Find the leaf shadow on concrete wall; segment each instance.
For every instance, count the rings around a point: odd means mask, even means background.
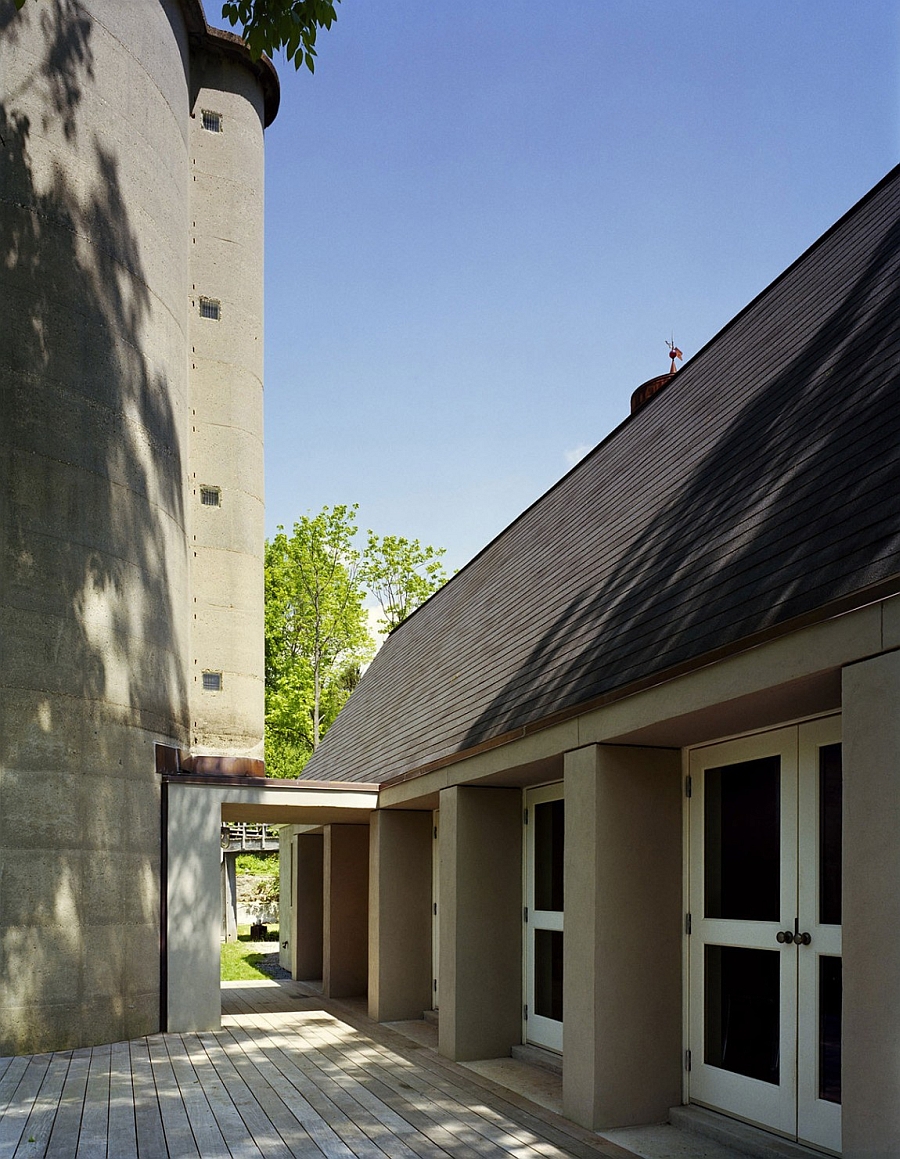
[[[158,1008],[159,869],[159,789],[153,766],[153,737],[181,739],[187,723],[187,685],[178,620],[187,613],[173,602],[173,583],[185,570],[182,447],[167,373],[145,355],[148,330],[160,305],[147,288],[138,233],[123,197],[119,158],[78,115],[94,76],[91,16],[77,0],[51,0],[16,13],[5,0],[0,8],[0,40],[8,53],[41,44],[43,55],[26,82],[0,99],[0,415],[0,725],[0,1054],[129,1037],[155,1029]],[[78,149],[77,176],[63,162],[74,155],[60,147],[52,164],[43,138]]]
[[[886,579],[900,571],[900,544],[894,512],[900,487],[900,347],[896,325],[900,314],[900,225],[889,226],[862,272],[814,327],[796,353],[736,415],[603,578],[587,577],[579,593],[555,616],[469,728],[459,747],[464,749],[657,672],[661,672],[806,613],[863,586]],[[606,529],[582,527],[601,551]]]

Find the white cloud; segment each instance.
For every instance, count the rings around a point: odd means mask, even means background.
[[[568,466],[572,467],[582,459],[592,448],[590,444],[581,444],[570,450],[564,451],[564,457]]]

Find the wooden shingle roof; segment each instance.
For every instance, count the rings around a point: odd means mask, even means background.
[[[390,636],[303,773],[304,778],[382,782],[585,707],[793,627],[900,589],[900,170],[899,166],[698,353],[643,410],[630,417]]]

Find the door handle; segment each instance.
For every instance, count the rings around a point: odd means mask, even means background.
[[[810,945],[812,940],[811,936],[807,931],[794,936],[794,940],[797,944]]]
[[[789,930],[785,931],[778,931],[776,935],[776,941],[780,944],[792,944],[795,939],[793,932]]]

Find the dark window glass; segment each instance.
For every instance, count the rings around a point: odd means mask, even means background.
[[[779,1083],[780,954],[764,950],[708,945],[705,949],[705,1061],[709,1065],[774,1084]]]
[[[563,1020],[563,932],[537,929],[534,932],[535,958],[534,977],[534,992],[535,1014],[558,1021]]]
[[[534,872],[535,906],[537,910],[564,911],[564,844],[565,828],[563,799],[537,804],[533,810],[534,838]]]
[[[712,918],[778,921],[780,917],[780,757],[775,756],[705,770],[705,915]]]
[[[819,896],[820,912],[819,919],[822,924],[840,925],[841,921],[841,895],[842,883],[841,872],[842,850],[842,752],[840,743],[819,748]]]
[[[841,1103],[841,1041],[842,1019],[842,958],[822,955],[819,961],[819,1098],[835,1103]]]

